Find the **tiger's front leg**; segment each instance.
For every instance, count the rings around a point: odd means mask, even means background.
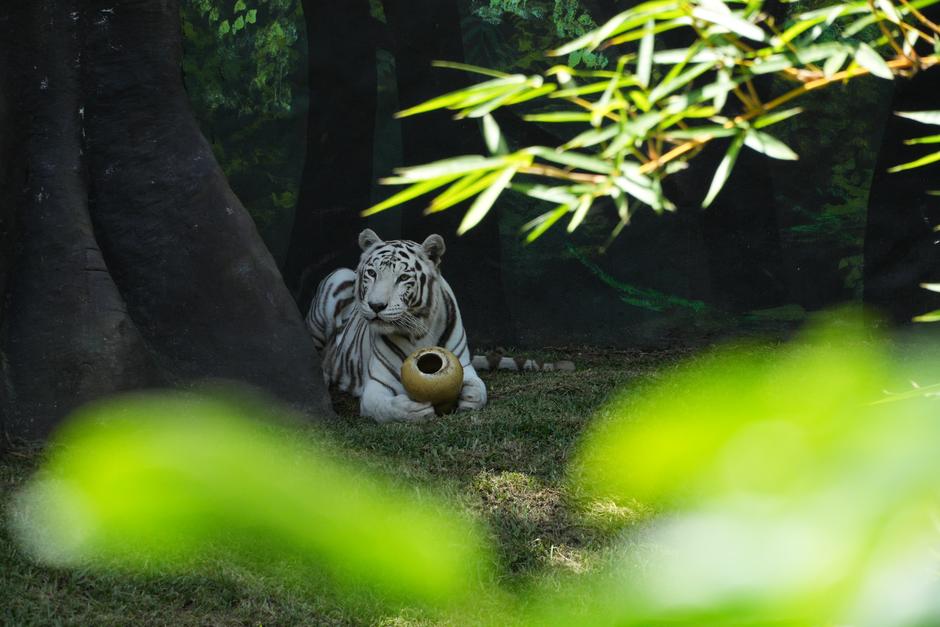
[[[464,369],[464,380],[459,399],[458,410],[463,411],[468,411],[482,409],[485,405],[487,401],[487,393],[485,385],[471,365]]]
[[[419,422],[428,420],[436,416],[433,406],[429,403],[418,402],[411,399],[406,394],[393,394],[389,387],[379,382],[370,379],[364,387],[360,403],[360,411],[361,415],[372,418],[378,422],[401,421]]]

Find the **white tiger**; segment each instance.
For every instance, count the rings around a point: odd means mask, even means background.
[[[432,404],[414,401],[407,396],[400,380],[401,366],[406,357],[419,348],[438,346],[446,348],[456,355],[464,369],[464,381],[458,404],[460,410],[481,409],[487,402],[486,388],[472,364],[465,331],[453,292],[440,273],[439,265],[446,246],[440,235],[431,235],[421,244],[405,240],[383,241],[369,228],[359,235],[359,244],[363,252],[356,271],[346,268],[336,270],[321,282],[309,310],[306,321],[321,358],[326,383],[360,398],[360,413],[381,422],[395,420],[427,420],[435,415]]]

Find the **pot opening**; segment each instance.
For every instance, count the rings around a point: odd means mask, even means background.
[[[444,361],[438,354],[432,353],[426,353],[417,358],[417,366],[420,371],[425,374],[434,374],[440,371],[444,365]]]

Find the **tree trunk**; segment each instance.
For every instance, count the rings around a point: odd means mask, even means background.
[[[887,121],[870,193],[866,229],[864,267],[864,300],[898,323],[910,322],[911,318],[938,307],[936,295],[918,286],[921,282],[940,282],[940,248],[937,244],[938,234],[933,230],[940,222],[940,201],[924,192],[940,189],[937,182],[940,169],[936,164],[922,168],[891,174],[886,169],[927,154],[929,146],[905,146],[902,140],[931,134],[936,128],[895,116],[892,112]],[[940,104],[940,70],[931,70],[920,74],[909,81],[895,80],[895,92],[890,111],[936,110]]]
[[[231,191],[195,121],[181,84],[178,0],[37,0],[0,11],[14,57],[16,105],[3,130],[20,129],[14,143],[25,168],[11,172],[15,215],[15,249],[6,291],[2,338],[5,384],[3,430],[12,436],[41,437],[67,412],[82,402],[116,391],[163,384],[185,385],[203,378],[235,379],[264,388],[307,411],[328,412],[314,352],[300,317],[247,213]]]
[[[376,68],[376,49],[368,0],[306,0],[303,4],[307,28],[310,100],[308,118],[306,161],[284,271],[285,279],[302,310],[308,306],[318,283],[324,276],[337,267],[357,265],[359,251],[357,237],[365,222],[358,213],[369,206],[373,175],[373,146],[377,97]]]
[[[469,336],[474,344],[510,343],[515,336],[503,290],[500,268],[500,239],[497,203],[487,218],[467,234],[458,238],[456,231],[466,209],[463,204],[425,218],[420,211],[427,203],[419,199],[403,207],[403,237],[420,241],[432,232],[443,234],[447,245],[443,273],[455,291]],[[442,94],[468,85],[473,80],[464,73],[432,67],[433,60],[462,61],[464,57],[458,7],[454,0],[384,0],[384,9],[396,48],[396,65],[399,101],[403,109]],[[460,154],[484,154],[484,148],[479,129],[475,122],[455,123],[448,112],[438,111],[402,120],[403,153],[406,164],[421,164]]]

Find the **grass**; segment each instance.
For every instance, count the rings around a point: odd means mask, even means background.
[[[511,590],[536,577],[547,578],[589,571],[604,557],[614,538],[650,513],[641,505],[620,508],[611,503],[586,501],[565,483],[565,470],[586,425],[603,411],[604,404],[617,390],[634,391],[650,384],[688,355],[682,352],[566,352],[579,366],[575,373],[485,373],[490,399],[488,407],[480,412],[444,417],[429,423],[378,425],[358,417],[353,399],[337,399],[338,419],[326,427],[327,435],[363,464],[417,489],[430,485],[443,492],[488,524],[497,553],[499,584]],[[0,625],[243,625],[364,624],[415,625],[434,622],[417,611],[405,610],[393,615],[343,606],[327,590],[292,587],[221,563],[206,564],[202,576],[149,578],[52,569],[35,565],[16,549],[4,528],[0,526]],[[12,495],[40,463],[42,452],[24,447],[0,456],[0,508],[8,516]]]

